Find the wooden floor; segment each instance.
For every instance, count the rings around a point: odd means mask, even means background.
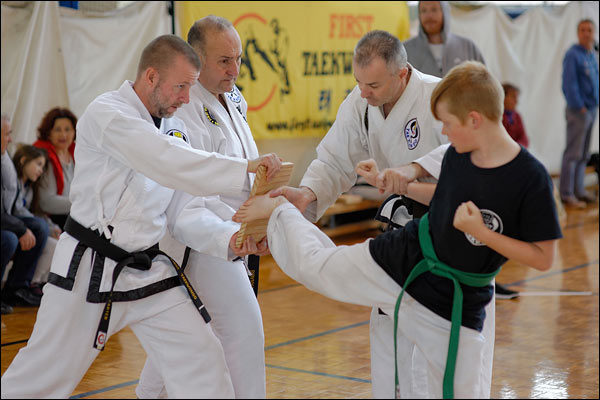
[[[496,323],[497,328],[492,391],[492,398],[599,398],[599,341],[598,300],[599,272],[598,258],[599,248],[598,206],[591,206],[582,211],[569,210],[567,222],[555,265],[550,271],[540,272],[509,262],[503,268],[496,280],[524,293],[518,300],[497,300]],[[309,291],[284,275],[269,256],[261,264],[259,299],[263,314],[266,344],[267,398],[371,398],[368,333],[369,309],[336,302]],[[73,398],[135,398],[134,389],[146,355],[131,331],[127,329],[112,337],[107,348],[98,358],[73,394]],[[17,307],[13,314],[2,317],[1,347],[1,368],[3,373],[30,335],[37,309]],[[370,232],[339,238],[338,244],[355,243],[378,233]]]

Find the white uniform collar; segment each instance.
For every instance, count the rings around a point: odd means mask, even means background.
[[[191,89],[198,92],[199,96],[210,108],[216,112],[223,108],[223,106],[220,101],[216,98],[214,94],[208,91],[198,80]],[[228,110],[223,110],[226,111]]]
[[[216,128],[222,132],[227,131],[229,135],[235,135],[241,143],[243,153],[241,157],[249,159],[253,159],[258,157],[258,151],[249,127],[242,112],[226,93],[222,95],[225,106],[209,91],[198,81],[191,88],[191,97],[196,96],[201,100],[205,109],[201,112],[209,112],[207,116],[209,120],[216,119],[215,124],[208,123],[208,128],[212,130]],[[255,178],[250,174],[250,186]],[[240,102],[244,101],[240,93]],[[237,89],[233,89],[238,93]]]
[[[146,107],[141,100],[133,88],[134,81],[125,80],[118,90],[118,92],[122,97],[126,99],[128,103],[134,107],[140,114],[140,116],[148,122],[154,124],[152,117]]]
[[[404,91],[388,115],[388,117],[395,113],[401,112],[405,112],[405,110],[410,110],[413,104],[418,93],[418,90],[414,90],[419,86],[419,81],[421,81],[422,74],[409,64],[408,65],[411,71],[408,83],[404,90]]]
[[[388,120],[394,112],[398,113],[400,111],[394,111],[400,109],[406,110],[411,108],[410,106],[413,104],[418,93],[418,90],[414,90],[420,85],[417,81],[421,81],[423,74],[418,71],[411,65],[407,63],[411,71],[408,83],[404,90],[401,97],[397,100],[393,107],[390,111],[386,118],[384,117],[383,106],[374,106],[367,104],[367,106],[378,110],[379,114],[383,120]]]

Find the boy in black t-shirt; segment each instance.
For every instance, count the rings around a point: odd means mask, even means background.
[[[329,238],[302,217],[298,210],[282,197],[252,197],[240,209],[233,220],[244,221],[269,217],[268,240],[274,259],[286,273],[309,288],[337,300],[380,308],[391,316],[396,305],[398,371],[397,393],[400,398],[411,397],[416,393],[413,375],[412,353],[417,345],[427,357],[427,388],[429,397],[480,397],[490,389],[482,383],[481,368],[485,339],[480,333],[485,319],[484,306],[492,299],[493,289],[489,283],[508,258],[540,270],[547,270],[552,266],[557,242],[561,234],[552,193],[552,182],[544,167],[525,149],[512,140],[501,123],[503,92],[499,83],[479,62],[466,62],[452,69],[436,88],[430,98],[433,115],[443,122],[443,131],[452,144],[444,156],[438,184],[409,183],[405,195],[430,206],[429,214],[420,220],[409,221],[406,226],[356,245],[336,247]],[[396,187],[397,171],[389,169],[379,173],[374,165],[361,163],[356,170],[383,191]],[[406,291],[400,308],[396,302],[404,287]],[[461,290],[464,297],[462,307],[455,297]],[[454,314],[462,312],[462,321]]]

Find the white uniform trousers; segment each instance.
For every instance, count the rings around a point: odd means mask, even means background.
[[[192,250],[186,270],[186,274],[212,318],[211,325],[224,350],[226,362],[230,372],[236,398],[266,398],[266,382],[264,344],[264,333],[259,305],[250,283],[245,267],[241,261],[229,262],[211,257],[212,262],[208,263],[199,261],[207,258]],[[136,393],[139,398],[157,398],[164,397],[162,386],[163,381],[152,360],[148,359],[140,377]]]
[[[108,337],[129,325],[151,359],[157,361],[169,395],[176,398],[233,398],[233,388],[221,345],[209,326],[198,313],[182,285],[140,300],[114,303],[111,315]],[[34,328],[26,347],[22,348],[2,377],[1,384],[2,398],[68,398],[100,352],[92,347],[104,305],[85,302],[91,271],[90,255],[92,250],[87,250],[82,258],[72,292],[50,284],[46,285]],[[109,339],[106,346],[112,346]]]
[[[394,398],[394,384],[395,380],[394,373],[393,316],[379,314],[378,308],[373,308],[371,313],[370,326],[371,374],[373,398]],[[485,339],[484,357],[482,366],[483,378],[485,384],[481,386],[482,391],[478,398],[490,398],[495,332],[495,296],[486,307],[486,317],[482,334]],[[427,363],[424,355],[418,347],[414,347],[412,355],[412,398],[427,398],[429,391],[427,387]]]
[[[439,316],[422,305],[405,292],[398,314],[398,340],[397,344],[398,354],[399,388],[398,398],[415,398],[423,396],[427,398],[443,398],[443,378],[445,370],[451,322]],[[454,382],[454,398],[482,398],[481,394],[486,391],[485,373],[486,341],[482,333],[461,325]],[[415,381],[415,374],[420,369],[424,374]],[[425,382],[427,391],[420,393]],[[392,360],[392,382],[394,382]],[[419,355],[415,361],[415,354]]]
[[[275,260],[285,273],[312,290],[339,301],[382,308],[389,316],[401,289],[373,259],[370,253],[368,241],[350,246],[337,246],[322,232],[302,216],[296,208],[288,203],[275,209],[269,220],[268,237],[271,252]],[[400,386],[400,396],[404,398],[441,398],[451,322],[432,312],[405,293],[400,309],[398,329],[398,362]],[[490,328],[493,333],[494,323],[485,324],[483,333],[469,328],[461,327],[454,388],[456,398],[472,398],[489,397],[491,378],[491,362],[493,355],[493,334],[485,336]],[[380,316],[389,319],[389,323],[384,321],[375,330],[374,349],[376,370],[372,371],[373,383],[382,383],[383,390],[392,391],[384,393],[377,391],[375,397],[394,398],[393,327],[393,317]],[[494,318],[494,302],[486,309],[491,322]],[[486,343],[488,339],[492,341],[491,345]]]

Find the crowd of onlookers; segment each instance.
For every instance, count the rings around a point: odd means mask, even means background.
[[[12,306],[39,306],[42,295],[42,287],[47,281],[55,246],[70,210],[69,191],[74,173],[74,153],[77,118],[69,109],[56,107],[45,114],[38,128],[37,134],[38,140],[31,145],[19,143],[11,159],[7,148],[11,140],[11,120],[3,114],[1,129],[2,138],[1,167],[2,184],[1,205],[2,212],[1,223],[1,275],[3,279],[7,269],[6,280],[3,284],[1,295],[2,314],[12,313]]]

